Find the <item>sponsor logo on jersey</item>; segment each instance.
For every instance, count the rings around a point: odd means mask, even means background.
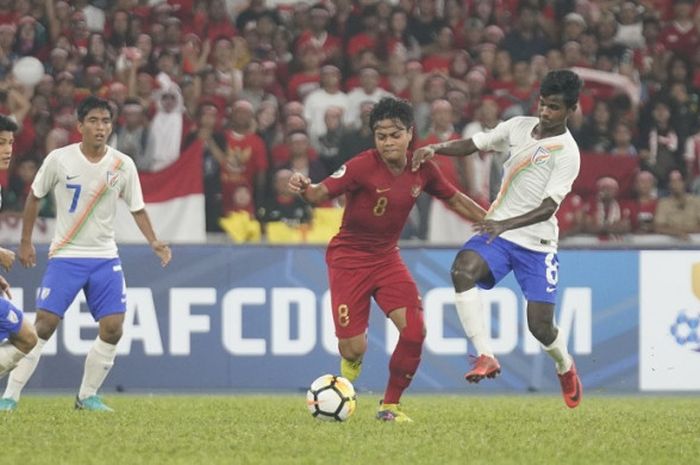
[[[119,173],[111,172],[113,171],[108,171],[107,174],[107,184],[111,187],[115,187],[120,177]]]
[[[541,165],[547,162],[551,155],[551,154],[546,148],[542,147],[538,147],[532,157],[532,163],[535,165]]]

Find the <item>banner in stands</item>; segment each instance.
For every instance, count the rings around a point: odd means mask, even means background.
[[[648,251],[641,253],[640,300],[640,386],[643,391],[666,390],[700,390],[700,251]]]
[[[192,390],[244,390],[267,391],[301,389],[322,373],[338,373],[338,356],[329,304],[324,249],[315,247],[215,246],[175,246],[173,263],[165,270],[147,247],[129,246],[120,248],[128,289],[128,314],[116,364],[106,383],[105,391]],[[428,336],[421,366],[413,384],[413,392],[455,391],[472,393],[540,391],[557,392],[559,388],[552,362],[528,332],[524,311],[525,303],[514,279],[510,277],[495,289],[482,294],[490,315],[490,329],[494,348],[502,364],[504,373],[497,380],[469,386],[462,379],[474,350],[468,345],[454,309],[449,272],[455,249],[403,249],[402,253],[422,292]],[[558,322],[566,334],[587,392],[635,392],[639,387],[638,251],[564,251],[560,255]],[[76,389],[79,384],[85,356],[96,335],[95,325],[81,298],[76,301],[49,344],[29,387],[36,389]],[[383,391],[387,378],[387,364],[398,334],[378,310],[374,309],[368,334],[369,348],[362,375],[355,384],[360,390]],[[30,311],[46,262],[46,247],[38,251],[38,267],[27,270],[17,265],[9,275],[17,305]]]
[[[170,242],[189,243],[203,243],[206,239],[205,214],[205,202],[203,190],[202,142],[197,140],[187,147],[176,162],[164,170],[152,173],[143,172],[139,174],[147,211],[159,239]],[[128,209],[123,202],[119,202],[118,214],[114,222],[117,242],[131,242],[141,243],[145,242]]]

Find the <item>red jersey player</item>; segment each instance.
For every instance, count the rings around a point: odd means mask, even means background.
[[[352,381],[359,375],[363,356],[367,348],[366,330],[368,326],[371,296],[398,329],[401,335],[389,362],[389,382],[377,414],[378,419],[386,421],[412,421],[399,407],[400,397],[411,381],[419,365],[425,332],[420,297],[415,283],[399,254],[397,243],[408,216],[420,193],[424,191],[446,202],[451,209],[470,221],[480,221],[486,213],[481,207],[450,184],[434,163],[423,164],[417,172],[411,172],[411,154],[407,150],[413,136],[413,109],[404,101],[385,97],[373,108],[370,118],[376,148],[360,153],[319,184],[311,184],[310,178],[295,172],[289,182],[290,190],[300,194],[308,203],[317,204],[342,194],[346,194],[346,206],[340,231],[330,242],[326,254],[334,321],[341,359],[341,374]]]

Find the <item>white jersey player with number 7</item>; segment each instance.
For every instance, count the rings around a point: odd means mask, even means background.
[[[38,172],[25,205],[19,260],[26,267],[36,266],[36,254],[31,237],[38,210],[38,200],[53,191],[57,213],[56,231],[49,250],[49,259],[36,300],[37,308],[35,327],[39,339],[37,345],[11,372],[5,393],[0,401],[0,410],[14,410],[24,387],[37,366],[43,346],[51,336],[80,290],[84,291],[90,312],[99,325],[98,335],[86,357],[83,377],[75,403],[75,409],[98,411],[112,411],[97,394],[114,363],[117,343],[121,337],[126,306],[126,290],[123,272],[117,249],[113,224],[119,199],[124,199],[137,225],[164,267],[171,261],[170,247],[157,239],[146,211],[136,167],[130,157],[106,145],[112,129],[113,114],[109,102],[90,95],[78,106],[78,129],[82,137],[81,142],[57,149],[48,154]]]
[[[565,337],[554,323],[554,312],[557,293],[558,273],[557,245],[558,227],[555,212],[571,189],[580,167],[579,149],[567,126],[567,119],[576,109],[582,81],[574,72],[567,70],[553,70],[542,79],[537,117],[515,117],[498,125],[491,131],[478,133],[470,139],[450,141],[424,147],[414,152],[414,169],[436,153],[451,156],[466,156],[481,150],[510,151],[509,157],[504,164],[504,175],[500,191],[483,220],[475,225],[478,234],[465,243],[453,262],[451,274],[456,294],[456,307],[465,331],[478,353],[473,368],[464,376],[470,383],[497,376],[501,368],[491,349],[477,288],[491,289],[512,270],[527,301],[527,318],[529,330],[554,360],[565,403],[570,409],[578,406],[582,398],[582,385],[573,360],[568,351]]]

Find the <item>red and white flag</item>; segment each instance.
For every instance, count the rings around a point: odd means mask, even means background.
[[[198,138],[184,150],[176,162],[161,171],[150,173],[140,173],[139,175],[147,210],[158,239],[169,242],[192,243],[201,243],[206,241],[205,212],[205,201],[203,188],[202,143]],[[120,202],[115,224],[117,242],[144,242],[144,238],[135,223],[125,204]]]

